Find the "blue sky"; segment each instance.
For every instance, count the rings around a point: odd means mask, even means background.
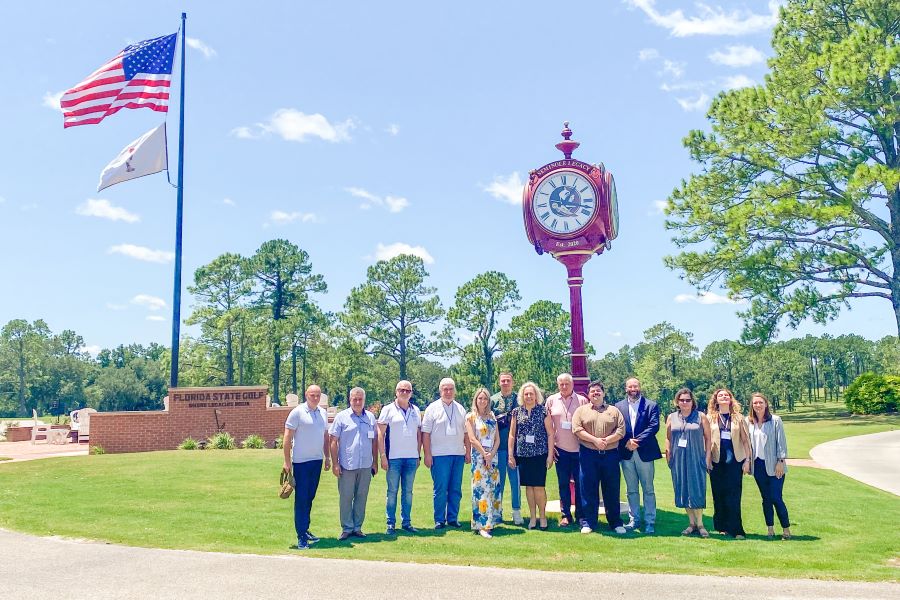
[[[696,4],[681,0],[609,0],[576,2],[336,3],[280,2],[153,3],[153,11],[124,11],[119,3],[6,3],[0,10],[0,64],[3,158],[0,162],[0,281],[0,320],[44,318],[53,330],[75,329],[92,349],[136,341],[168,343],[170,333],[175,194],[162,173],[95,192],[100,171],[130,142],[163,121],[163,115],[147,110],[123,110],[98,125],[65,129],[54,100],[131,42],[175,32],[183,9],[188,13],[184,250],[185,286],[196,268],[226,251],[251,255],[266,239],[284,236],[309,252],[315,271],[324,274],[330,291],[319,299],[325,310],[338,310],[373,261],[406,250],[422,256],[446,307],[459,285],[486,269],[502,270],[518,281],[525,306],[543,297],[569,306],[564,268],[548,256],[537,256],[525,238],[520,206],[521,184],[528,171],[562,156],[554,147],[565,119],[582,145],[573,157],[607,166],[617,178],[621,231],[611,250],[585,265],[585,336],[600,354],[640,341],[642,330],[664,319],[694,334],[697,345],[740,334],[739,307],[717,291],[703,297],[663,266],[662,257],[675,251],[659,207],[674,187],[695,169],[680,141],[692,128],[704,128],[708,102],[718,91],[762,81],[777,4],[763,1]],[[809,324],[781,336],[856,333],[872,338],[894,333],[887,303],[864,299],[826,328]],[[170,163],[174,177],[177,152],[177,100],[168,116]],[[191,313],[191,297],[186,294],[182,315]]]

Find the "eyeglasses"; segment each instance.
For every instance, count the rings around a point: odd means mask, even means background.
[[[399,388],[396,391],[399,393],[411,393],[413,389]]]
[[[682,402],[686,403],[688,402],[692,402],[694,401],[690,398],[680,398],[679,397],[678,402]]]

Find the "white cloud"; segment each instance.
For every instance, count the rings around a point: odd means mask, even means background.
[[[298,110],[282,108],[276,111],[268,121],[255,124],[254,126],[240,126],[232,129],[231,134],[241,139],[257,139],[273,133],[286,141],[305,142],[312,138],[316,138],[333,143],[345,142],[351,140],[350,132],[358,126],[354,119],[347,119],[338,123],[332,123],[324,116],[318,113],[308,115]]]
[[[764,62],[765,58],[762,52],[752,46],[739,45],[727,46],[726,51],[716,50],[707,57],[714,63],[734,67],[745,67]]]
[[[64,92],[62,91],[54,93],[47,91],[44,95],[42,99],[42,105],[47,108],[61,112],[62,112],[60,105],[60,100]]]
[[[145,308],[150,311],[157,312],[166,306],[165,300],[157,297],[145,294],[138,294],[131,299],[131,303]]]
[[[386,245],[378,243],[375,252],[374,259],[378,261],[390,259],[400,255],[407,254],[419,257],[427,264],[434,264],[434,259],[426,249],[422,246],[413,246],[400,242]]]
[[[638,55],[639,61],[648,61],[653,60],[659,58],[660,54],[656,49],[652,48],[644,48],[639,51]]]
[[[236,202],[232,199],[227,197],[223,199],[223,204],[230,206],[236,206]]]
[[[360,208],[366,210],[374,206],[383,207],[392,213],[398,213],[405,209],[410,204],[407,198],[399,196],[388,195],[383,198],[359,187],[349,187],[344,190],[355,197],[363,200],[363,204],[360,204]]]
[[[200,51],[206,59],[214,58],[217,54],[216,50],[215,50],[202,41],[196,38],[187,37],[185,41],[187,45],[193,49]]]
[[[398,135],[400,130],[398,125],[394,123],[391,123],[385,130],[388,134],[392,136],[396,136]]]
[[[755,81],[743,74],[739,74],[734,76],[729,76],[724,79],[722,84],[723,88],[727,90],[738,89],[746,87],[750,87],[756,85]]]
[[[147,321],[162,322],[166,320],[165,318],[159,315],[148,315],[146,318]]]
[[[296,222],[305,223],[313,223],[317,221],[317,216],[313,213],[305,213],[296,211],[290,212],[275,210],[270,213],[270,222],[276,225],[284,225]]]
[[[647,214],[651,216],[659,215],[663,215],[666,208],[668,204],[666,200],[655,200],[651,205],[651,209]]]
[[[697,294],[679,294],[674,297],[675,303],[685,303],[694,302],[705,305],[726,304],[746,304],[745,300],[734,300],[726,296],[717,294],[712,292],[704,292],[702,291]]]
[[[95,357],[100,353],[102,349],[99,345],[84,345],[80,347],[77,350],[83,353],[87,353]]]
[[[107,253],[112,254],[120,254],[128,257],[147,262],[162,263],[166,263],[171,262],[174,258],[174,252],[155,250],[148,248],[131,244],[120,244],[109,248]]]
[[[608,332],[608,336],[609,335],[613,337],[617,337],[618,338],[623,336],[622,332],[618,331],[611,331],[613,332]]]
[[[710,99],[708,95],[704,93],[700,93],[698,97],[693,99],[687,98],[676,98],[676,100],[683,110],[687,112],[704,110]]]
[[[686,37],[696,35],[729,35],[736,36],[770,30],[777,23],[780,0],[769,0],[768,5],[769,12],[765,14],[757,14],[747,10],[735,9],[728,12],[720,6],[712,6],[698,2],[695,4],[698,15],[686,16],[680,8],[664,14],[656,9],[656,0],[624,0],[627,4],[644,12],[654,24],[669,30],[670,34],[676,37]]]
[[[485,191],[495,198],[510,204],[515,205],[521,205],[524,186],[524,184],[518,172],[514,172],[507,177],[499,176],[495,177],[493,183],[482,187]]]
[[[663,68],[660,74],[663,75],[667,74],[672,76],[677,79],[683,76],[686,63],[673,61],[666,59],[663,62]]]
[[[128,223],[140,222],[140,216],[130,212],[124,208],[113,205],[108,200],[102,199],[88,199],[76,208],[76,213],[83,216],[90,216],[102,218],[114,221],[124,221]]]

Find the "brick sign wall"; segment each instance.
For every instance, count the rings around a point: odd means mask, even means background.
[[[174,388],[169,389],[168,410],[127,412],[93,413],[90,419],[90,445],[102,447],[106,453],[138,452],[175,449],[185,439],[205,440],[219,431],[227,431],[239,443],[249,435],[256,434],[264,438],[270,448],[276,438],[283,433],[285,420],[290,411],[288,407],[268,407],[266,398],[267,388],[263,386],[248,387]]]

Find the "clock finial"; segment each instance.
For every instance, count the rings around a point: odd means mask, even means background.
[[[581,143],[570,139],[573,133],[569,127],[569,123],[567,120],[564,124],[564,128],[561,134],[565,140],[558,143],[554,146],[563,153],[566,159],[571,159],[572,153]]]

